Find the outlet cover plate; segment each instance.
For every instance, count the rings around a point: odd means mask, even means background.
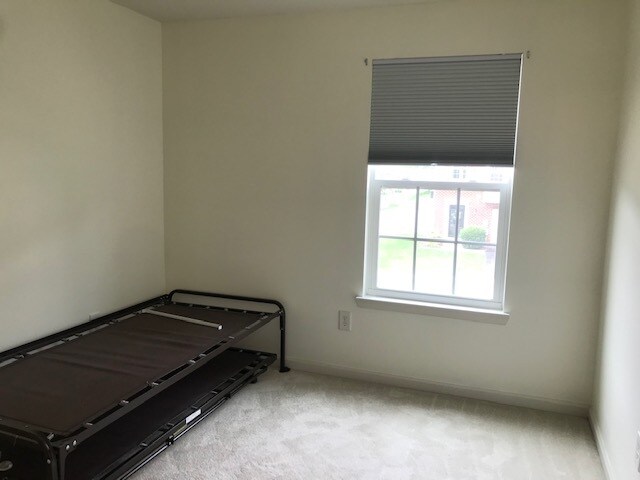
[[[350,311],[346,311],[340,310],[339,313],[339,323],[338,327],[340,330],[347,331],[351,331],[352,329],[352,320],[351,313]]]

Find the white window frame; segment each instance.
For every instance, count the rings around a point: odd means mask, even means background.
[[[436,181],[388,180],[375,178],[375,166],[370,166],[368,174],[364,276],[364,297],[379,297],[455,307],[464,307],[502,311],[504,307],[504,297],[506,276],[508,241],[512,188],[512,178],[502,183],[480,183],[465,181],[452,182]],[[441,295],[377,288],[377,276],[380,200],[382,188],[420,188],[425,189],[498,191],[500,195],[499,219],[497,236],[494,278],[494,296],[490,300],[470,298],[452,295]],[[433,241],[455,245],[459,240],[438,239],[417,237],[417,227],[414,227],[414,236],[405,238],[415,241]],[[414,276],[415,274],[415,257],[414,259]]]

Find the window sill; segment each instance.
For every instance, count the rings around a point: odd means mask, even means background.
[[[413,314],[427,315],[444,318],[450,318],[499,325],[506,325],[510,317],[509,313],[501,311],[446,305],[442,305],[406,300],[401,300],[381,297],[365,296],[357,296],[355,299],[357,306],[364,308],[397,312]]]

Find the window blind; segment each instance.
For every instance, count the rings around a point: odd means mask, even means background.
[[[426,164],[473,165],[513,165],[514,157],[520,81],[521,54],[455,57],[444,57],[413,59],[373,60],[373,71],[369,159],[369,164]]]

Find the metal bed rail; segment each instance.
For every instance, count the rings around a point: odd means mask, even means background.
[[[282,374],[291,370],[286,365],[285,357],[286,341],[286,312],[283,304],[277,300],[255,297],[242,296],[218,293],[212,293],[180,289],[172,290],[168,295],[168,302],[174,302],[174,296],[180,294],[224,299],[241,302],[253,302],[274,305],[277,309],[277,313],[279,317],[280,329],[280,365],[279,370]]]

